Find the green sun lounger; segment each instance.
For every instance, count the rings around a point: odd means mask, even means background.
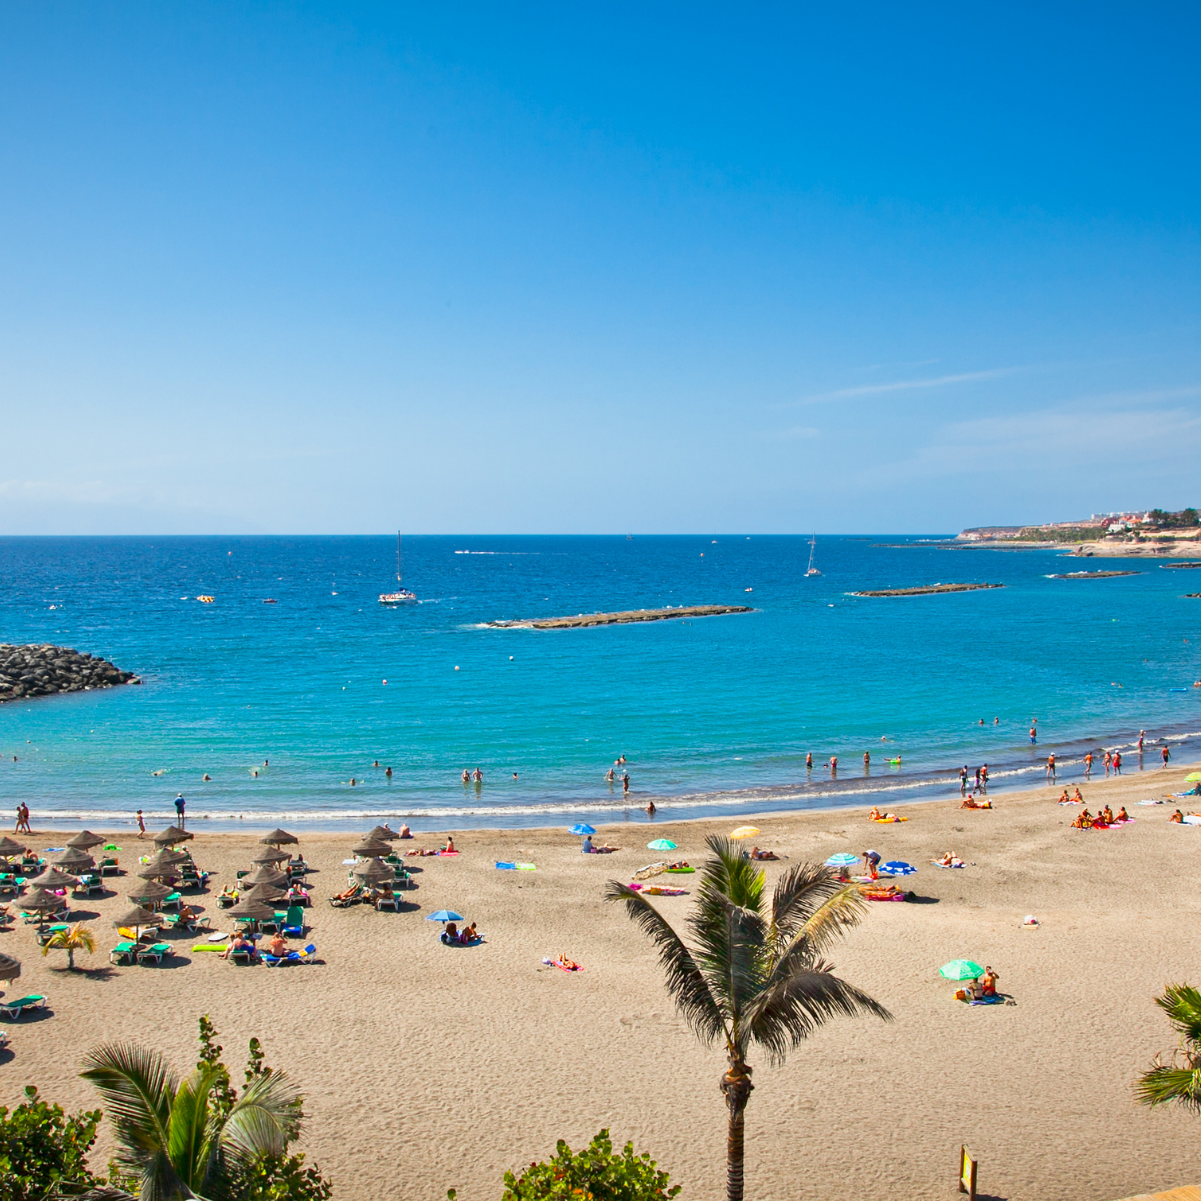
[[[133,962],[137,948],[137,944],[130,941],[122,941],[110,950],[110,963],[119,964],[125,962]]]
[[[11,1019],[17,1019],[24,1011],[36,1008],[44,1008],[46,1003],[46,997],[42,995],[29,995],[10,1002],[0,1001],[0,1012]]]
[[[137,960],[140,965],[151,959],[158,965],[162,962],[163,957],[172,953],[171,943],[159,942],[137,950]]]

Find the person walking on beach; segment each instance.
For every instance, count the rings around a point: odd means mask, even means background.
[[[1085,771],[1086,780],[1091,779],[1091,771],[1093,760],[1093,755],[1091,751],[1086,754],[1083,760]]]
[[[1141,756],[1144,750],[1145,732],[1144,730],[1140,730],[1138,744],[1138,751]]]
[[[1055,756],[1053,753],[1048,756],[1046,767],[1046,778],[1052,782],[1056,781],[1056,763]]]
[[[979,791],[981,788],[981,769],[977,767],[974,774],[975,784],[975,791]]]
[[[961,796],[965,796],[968,776],[968,766],[964,764],[959,773]]]
[[[19,830],[24,833],[31,834],[32,832],[30,825],[30,811],[26,803],[22,802],[20,806],[19,819]]]
[[[1103,762],[1106,778],[1110,777],[1110,773],[1112,762],[1112,755],[1107,749],[1104,755]]]
[[[138,837],[141,838],[146,834],[143,815],[143,811],[140,808],[136,813],[136,819],[138,826]]]
[[[1115,777],[1121,773],[1121,752],[1115,752],[1113,758],[1113,773]]]
[[[1166,768],[1171,758],[1169,749],[1166,745],[1161,749],[1162,767]]]

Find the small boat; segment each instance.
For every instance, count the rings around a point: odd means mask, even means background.
[[[822,573],[815,567],[815,534],[811,537],[810,544],[810,554],[808,567],[805,573],[805,577],[821,576]]]
[[[379,603],[386,605],[393,605],[417,601],[416,594],[402,587],[402,569],[401,534],[398,530],[397,539],[397,587],[396,591],[379,595]]]

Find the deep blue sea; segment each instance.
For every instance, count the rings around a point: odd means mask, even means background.
[[[1184,759],[1201,747],[1201,599],[1201,571],[1164,570],[1155,562],[1064,559],[1058,552],[951,549],[910,537],[818,537],[818,577],[805,578],[809,550],[806,537],[429,537],[405,538],[404,580],[421,602],[389,610],[376,597],[395,585],[393,537],[0,538],[0,642],[53,642],[101,655],[142,676],[143,685],[0,705],[0,807],[28,803],[34,822],[117,827],[141,807],[155,825],[171,816],[177,791],[186,796],[190,823],[349,828],[407,819],[418,831],[636,818],[652,797],[664,819],[951,795],[959,765],[987,763],[996,783],[1039,782],[1048,751],[1074,763],[1086,747],[1122,747],[1128,774],[1141,766],[1132,744],[1147,730],[1146,770],[1159,767],[1162,738]],[[703,603],[752,603],[752,614],[570,631],[489,630],[487,620]],[[853,590],[950,582],[1002,582],[1003,589],[905,599],[853,598]],[[1129,566],[1140,574],[1092,582],[1048,579],[1055,571]],[[602,777],[622,753],[633,785],[628,799]],[[463,787],[460,771],[480,767],[484,785]],[[838,756],[837,780],[823,765]],[[1038,746],[1027,734],[1037,716]]]

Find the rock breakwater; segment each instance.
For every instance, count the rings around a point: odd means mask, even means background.
[[[110,662],[87,653],[51,644],[31,645],[0,644],[0,702],[18,699],[103,688],[140,681],[133,673],[120,670]]]

